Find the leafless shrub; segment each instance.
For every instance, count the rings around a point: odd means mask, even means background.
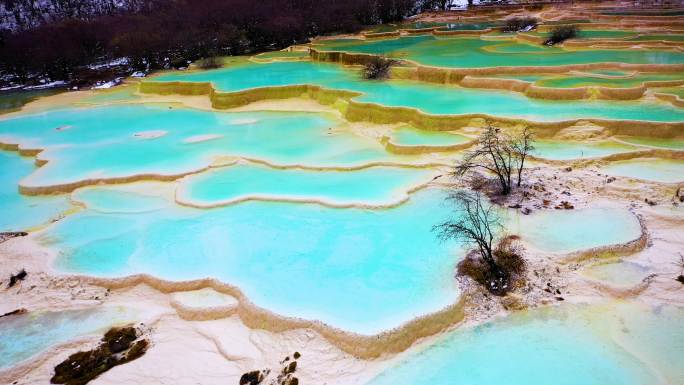
[[[462,177],[476,170],[481,169],[494,174],[499,184],[501,194],[507,196],[510,192],[513,184],[512,177],[517,176],[517,187],[521,184],[525,161],[530,152],[534,149],[533,142],[533,131],[527,127],[510,134],[506,134],[498,128],[489,125],[478,139],[478,143],[472,151],[467,152],[461,161],[455,167],[454,176]]]
[[[389,73],[392,66],[396,64],[395,60],[383,57],[377,56],[373,56],[364,66],[363,74],[365,79],[385,79],[389,77]]]

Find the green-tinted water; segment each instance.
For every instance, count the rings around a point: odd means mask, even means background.
[[[669,104],[643,101],[600,101],[596,100],[558,101],[532,99],[518,93],[501,91],[464,88],[400,80],[380,81],[363,81],[359,73],[333,64],[305,62],[250,64],[203,72],[187,73],[173,72],[164,74],[153,80],[160,81],[212,82],[218,90],[228,92],[260,87],[299,84],[311,84],[333,89],[356,91],[365,94],[355,99],[359,101],[377,103],[389,106],[400,106],[413,107],[430,114],[470,114],[479,113],[505,117],[516,117],[536,121],[559,121],[581,118],[599,118],[615,120],[625,120],[684,121],[684,111]]]
[[[661,148],[679,150],[684,150],[684,139],[666,139],[660,138],[638,137],[632,137],[622,136],[617,138],[625,142],[643,146],[647,146],[657,148]]]
[[[577,38],[582,39],[619,39],[636,36],[638,34],[634,31],[620,30],[585,30],[580,28]],[[546,38],[550,36],[551,32],[532,32],[528,34],[532,34]]]
[[[588,76],[571,76],[557,77],[542,79],[536,82],[537,85],[545,87],[564,88],[595,86],[619,88],[637,87],[642,85],[644,82],[661,81],[684,81],[684,74],[679,73],[667,74],[643,74],[622,78],[611,78]]]
[[[669,51],[590,49],[582,50],[566,50],[560,47],[549,47],[512,41],[505,43],[469,37],[439,38],[432,36],[416,36],[393,39],[369,41],[329,40],[316,41],[316,45],[320,50],[379,54],[397,58],[413,60],[421,64],[441,67],[472,68],[502,66],[550,66],[604,62],[617,62],[637,64],[673,64],[684,63],[684,53]]]
[[[684,87],[670,87],[666,88],[660,88],[656,89],[656,92],[658,92],[670,94],[678,96],[680,99],[684,99]]]
[[[43,90],[30,90],[8,91],[0,91],[0,114],[1,114],[18,110],[26,104],[41,97],[55,95],[64,91],[61,89],[47,89]]]

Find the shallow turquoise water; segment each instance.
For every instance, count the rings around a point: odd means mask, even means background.
[[[109,327],[134,321],[135,315],[131,310],[119,307],[101,307],[76,310],[31,312],[26,314],[4,317],[0,320],[0,369],[8,368],[37,354],[53,346],[68,342],[78,337],[102,333],[106,331]]]
[[[618,261],[611,263],[605,263],[599,264],[585,268],[582,273],[592,278],[607,282],[617,286],[629,287],[638,284],[652,272],[648,267],[640,264],[628,261]]]
[[[19,194],[18,182],[36,169],[32,158],[22,157],[14,152],[0,151],[0,231],[22,231],[47,222],[58,217],[62,213],[72,207],[65,196],[29,197]]]
[[[432,131],[416,129],[411,127],[402,127],[395,130],[390,137],[392,143],[405,146],[447,146],[463,144],[473,140],[473,139],[459,134],[437,131]]]
[[[169,208],[172,203],[153,193],[160,186],[153,182],[146,185],[150,192],[147,194],[137,191],[128,191],[124,188],[107,187],[103,186],[81,188],[75,191],[71,195],[71,199],[82,204],[87,204],[90,210],[108,213],[136,213],[149,212]]]
[[[317,205],[265,202],[247,202],[216,209],[205,210],[177,207],[145,213],[123,213],[110,205],[110,212],[87,210],[68,217],[48,229],[38,237],[41,242],[59,251],[55,267],[64,271],[102,276],[119,276],[136,273],[149,273],[165,279],[180,280],[213,277],[240,287],[254,303],[282,314],[324,321],[342,328],[364,333],[371,333],[395,326],[419,315],[435,311],[456,300],[458,293],[454,286],[453,271],[461,253],[453,243],[440,243],[431,229],[449,214],[440,191],[424,190],[413,195],[410,201],[396,208],[379,210],[333,209]],[[80,199],[87,204],[101,199],[94,193]],[[126,208],[128,193],[117,201]],[[111,203],[111,188],[104,199]]]
[[[635,159],[613,162],[600,169],[607,174],[616,176],[633,178],[666,183],[675,183],[684,181],[684,161],[678,160],[654,159]]]
[[[679,150],[684,150],[684,139],[664,139],[660,138],[638,137],[619,137],[619,139],[625,142],[646,146],[660,148],[672,149]]]
[[[542,158],[556,160],[562,160],[579,159],[605,156],[614,154],[640,150],[638,147],[631,146],[615,142],[605,141],[607,142],[588,143],[565,141],[539,140],[534,142],[535,149],[531,154]]]
[[[632,303],[617,303],[606,306],[578,306],[568,305],[522,312],[475,328],[453,331],[440,338],[424,350],[411,354],[372,380],[368,385],[453,385],[457,384],[480,385],[504,384],[513,385],[603,385],[611,383],[626,385],[649,385],[659,383],[664,376],[672,384],[681,383],[684,373],[681,363],[684,334],[681,329],[684,316],[682,308],[667,306],[650,308]],[[647,356],[652,362],[641,362],[632,352],[638,352],[640,357]]]
[[[399,160],[403,158],[387,153],[378,141],[357,136],[348,131],[333,129],[340,122],[325,115],[313,113],[267,112],[227,113],[174,108],[161,105],[113,105],[108,107],[66,109],[0,121],[0,141],[17,142],[29,148],[47,148],[39,158],[50,160],[48,164],[38,169],[22,181],[22,185],[34,187],[75,182],[87,179],[127,177],[140,174],[173,175],[199,170],[209,165],[217,157],[223,155],[258,159],[280,165],[299,165],[324,167],[341,166],[357,166],[373,162]],[[166,135],[152,139],[145,139],[140,133],[166,130]],[[214,134],[216,139],[192,143],[191,139]]]
[[[534,84],[544,87],[565,88],[570,88],[592,86],[597,86],[613,88],[624,88],[641,86],[644,82],[665,81],[684,81],[684,75],[679,73],[667,74],[641,73],[633,76],[622,78],[608,78],[596,76],[552,76],[538,81]]]
[[[547,47],[535,44],[491,41],[470,37],[440,38],[428,36],[403,37],[395,39],[372,40],[368,41],[360,40],[323,40],[315,42],[322,50],[380,54],[392,57],[412,60],[425,65],[445,67],[468,68],[503,66],[550,66],[604,62],[616,62],[640,64],[675,64],[684,62],[684,54],[679,52],[632,50],[565,50],[559,47]],[[531,55],[532,51],[540,54]]]
[[[515,214],[511,218],[511,227],[510,232],[521,235],[523,240],[531,243],[541,250],[553,253],[567,253],[595,247],[629,242],[641,236],[641,228],[635,215],[624,209],[595,207],[591,208],[568,210],[557,210],[553,209],[533,211],[530,215]]]
[[[376,167],[355,171],[325,171],[279,170],[257,165],[239,164],[195,175],[184,180],[177,193],[177,197],[180,201],[202,206],[233,203],[246,198],[259,198],[267,200],[285,199],[299,201],[314,201],[338,206],[353,205],[364,205],[377,206],[395,204],[408,197],[407,192],[412,188],[430,180],[434,172],[419,169]]]
[[[296,84],[313,84],[328,88],[354,91],[365,93],[355,100],[393,106],[413,107],[430,114],[487,114],[495,116],[523,118],[534,121],[559,121],[583,118],[598,118],[616,120],[648,120],[673,122],[684,121],[684,111],[667,103],[657,103],[642,101],[556,101],[527,98],[519,93],[465,88],[400,80],[380,81],[363,81],[358,71],[345,69],[335,64],[306,62],[276,63],[258,64],[254,63],[208,71],[188,73],[172,72],[156,77],[154,81],[212,82],[219,91],[231,92],[260,87]]]
[[[182,280],[212,277],[238,286],[258,305],[282,314],[322,320],[335,326],[363,333],[372,333],[395,326],[412,318],[438,309],[454,301],[458,294],[454,287],[453,270],[463,251],[456,244],[439,242],[431,228],[452,214],[440,190],[428,189],[415,193],[407,203],[391,209],[373,210],[327,208],[323,206],[270,202],[248,202],[206,210],[173,206],[167,209],[141,213],[126,213],[116,208],[112,202],[128,207],[129,192],[112,201],[112,188],[100,198],[95,187],[91,194],[79,198],[87,205],[100,205],[102,199],[110,203],[108,212],[89,210],[70,216],[42,233],[38,241],[58,249],[57,268],[64,271],[105,276],[119,276],[138,273],[149,273],[165,279]],[[554,215],[530,216],[531,222],[520,221],[524,239],[545,250],[573,250],[634,239],[630,219],[622,211],[589,210],[576,212],[554,211]]]

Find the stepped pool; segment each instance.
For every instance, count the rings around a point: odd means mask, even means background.
[[[684,139],[666,139],[660,138],[638,137],[618,137],[619,140],[627,143],[655,148],[671,149],[676,150],[684,150]]]
[[[618,301],[597,286],[580,291],[578,285],[604,283],[626,291],[653,272],[665,271],[656,254],[670,252],[672,226],[679,226],[677,213],[633,203],[632,193],[646,185],[659,200],[684,181],[684,162],[676,152],[684,147],[679,131],[684,121],[684,109],[648,93],[638,100],[547,100],[528,97],[523,93],[399,79],[363,80],[360,67],[311,61],[304,47],[224,60],[225,67],[213,70],[161,71],[143,82],[211,82],[217,93],[245,92],[239,101],[252,102],[259,88],[306,84],[332,90],[352,91],[351,101],[313,90],[299,99],[265,101],[223,112],[210,106],[205,96],[146,95],[135,81],[105,92],[78,92],[30,110],[0,116],[0,226],[0,231],[30,231],[29,237],[1,241],[13,264],[25,262],[14,252],[47,251],[26,264],[30,280],[0,292],[35,305],[37,288],[63,297],[79,289],[52,276],[77,274],[111,279],[146,274],[160,280],[178,282],[210,278],[235,288],[245,296],[201,282],[162,288],[144,304],[119,306],[119,301],[86,309],[72,293],[72,309],[0,317],[0,372],[24,362],[53,347],[99,334],[112,325],[142,320],[148,311],[164,318],[149,330],[151,342],[164,338],[170,326],[198,336],[206,326],[226,333],[210,343],[226,361],[240,361],[239,370],[256,369],[278,349],[302,343],[308,362],[343,363],[337,383],[373,377],[368,385],[617,384],[626,385],[683,384],[684,308],[669,303],[674,291],[659,279],[634,299]],[[540,307],[509,312],[484,324],[472,325],[502,309],[491,296],[475,296],[455,277],[457,264],[474,245],[439,239],[434,227],[460,214],[447,198],[448,189],[479,188],[475,181],[448,178],[488,122],[486,116],[516,119],[491,124],[503,130],[531,126],[537,131],[531,179],[555,178],[542,189],[536,183],[495,208],[503,223],[502,235],[517,235],[533,269],[556,270],[565,298],[548,297],[533,279],[515,294]],[[404,36],[392,39],[335,39],[314,41],[313,49],[379,54],[433,66],[469,69],[498,66],[552,66],[606,62],[634,64],[684,64],[682,50],[608,49],[547,47],[496,33],[481,37]],[[554,88],[594,86],[631,87],[646,81],[683,81],[681,73],[636,72],[625,68],[562,73],[504,72],[486,77],[519,79]],[[646,225],[656,248],[646,247],[635,260],[613,258],[567,265],[570,256],[594,254],[639,239]],[[389,31],[402,28],[483,29],[497,24],[465,18],[457,23],[415,22],[380,27]],[[319,321],[339,331],[318,325],[309,330],[279,330],[266,311],[287,317]],[[409,108],[431,115],[472,115],[479,119],[409,119],[407,111],[372,108],[369,104]],[[358,344],[389,341],[387,346],[360,348],[358,356],[348,358],[350,333],[372,336]],[[641,31],[595,31],[588,27],[583,37],[639,39]],[[456,327],[453,313],[428,316],[463,300],[466,323]],[[105,302],[140,298],[127,287],[119,280]],[[180,314],[207,311],[238,316],[202,323]],[[607,175],[636,179],[593,190]],[[611,156],[636,151],[648,157],[617,161]],[[220,346],[224,339],[249,339],[249,346]],[[554,209],[561,199],[568,199],[578,210]],[[421,130],[435,120],[444,131]],[[247,358],[233,350],[259,350]],[[561,171],[569,166],[587,169],[568,174]],[[326,105],[311,103],[310,97],[319,95]],[[588,183],[564,183],[579,175]],[[153,343],[149,355],[164,351]],[[659,90],[679,94],[679,87]],[[94,284],[79,278],[78,286]]]
[[[684,64],[684,53],[674,51],[589,49],[569,50],[558,47],[547,47],[539,44],[519,42],[515,40],[505,41],[488,40],[477,37],[461,37],[407,36],[394,39],[370,40],[343,39],[337,40],[317,40],[314,47],[323,51],[341,51],[384,55],[395,58],[411,60],[424,65],[441,67],[470,68],[505,66],[551,66],[608,62],[616,62],[634,64]]]
[[[211,82],[218,91],[233,92],[262,87],[307,84],[322,86],[326,88],[359,92],[363,94],[354,99],[360,102],[374,103],[395,107],[412,107],[429,114],[447,115],[466,114],[484,114],[500,117],[519,118],[542,122],[572,120],[580,118],[593,118],[613,120],[643,120],[667,122],[684,122],[684,111],[665,102],[635,101],[604,101],[594,100],[560,101],[533,99],[514,92],[474,89],[402,80],[391,80],[382,82],[364,81],[357,70],[351,70],[334,64],[307,62],[280,62],[266,64],[246,63],[215,70],[196,72],[168,72],[154,78],[155,82]]]
[[[531,154],[537,157],[554,160],[567,160],[599,157],[640,150],[640,148],[612,141],[603,141],[591,143],[551,140],[539,140],[534,143],[535,150]]]
[[[240,287],[255,304],[285,315],[321,320],[338,327],[363,333],[372,333],[396,326],[419,315],[438,310],[456,300],[458,293],[454,286],[452,272],[462,252],[456,244],[439,242],[432,231],[432,226],[444,219],[450,211],[444,205],[442,191],[429,189],[415,193],[408,202],[395,208],[378,210],[328,208],[323,206],[276,202],[248,202],[207,210],[176,206],[148,212],[126,212],[129,206],[138,206],[135,195],[149,194],[149,186],[143,184],[138,188],[134,185],[111,188],[91,187],[89,193],[78,197],[88,207],[97,207],[69,216],[38,236],[41,242],[58,250],[55,266],[62,271],[110,277],[139,273],[148,273],[164,279],[185,280],[212,277]],[[112,199],[118,189],[123,195]]]
[[[338,327],[363,333],[373,333],[396,326],[417,316],[440,309],[458,298],[452,277],[455,266],[463,252],[459,244],[439,242],[431,228],[451,215],[451,208],[444,203],[444,191],[430,188],[412,194],[408,202],[394,208],[375,210],[353,208],[343,209],[283,202],[247,202],[206,210],[173,205],[155,210],[142,212],[128,209],[139,205],[138,199],[148,200],[150,185],[134,184],[118,187],[88,187],[88,194],[77,193],[78,200],[89,209],[68,217],[41,233],[38,240],[59,251],[54,265],[62,271],[110,277],[146,272],[162,279],[187,280],[212,277],[238,286],[258,305],[282,314],[320,320]],[[588,209],[575,212],[542,212],[518,219],[514,224],[525,241],[539,249],[564,252],[629,241],[640,236],[637,220],[627,212],[616,210]],[[592,218],[590,229],[577,218]],[[175,185],[168,183],[154,190],[175,189]],[[240,184],[220,193],[244,188]],[[362,179],[354,179],[361,186],[367,185]],[[162,195],[169,199],[175,195],[171,192]],[[86,231],[92,228],[102,229],[97,232]],[[293,194],[287,190],[283,198]]]
[[[633,76],[625,77],[610,77],[588,76],[562,76],[550,77],[539,80],[534,84],[544,87],[563,88],[568,88],[592,86],[597,87],[622,88],[639,87],[645,82],[668,82],[673,81],[680,82],[684,82],[684,74],[678,73],[653,74],[641,73]]]
[[[634,262],[626,261],[608,261],[604,263],[598,263],[583,270],[583,274],[590,278],[602,281],[620,287],[632,287],[642,282],[652,271],[646,266]]]
[[[20,181],[21,186],[38,190],[58,186],[76,185],[92,180],[124,180],[142,175],[173,176],[203,170],[219,157],[240,157],[258,160],[281,166],[334,167],[358,167],[377,162],[404,162],[413,158],[401,157],[387,153],[378,141],[359,136],[348,130],[337,127],[341,122],[332,116],[315,113],[294,113],[260,112],[230,113],[195,110],[159,105],[132,104],[89,108],[65,109],[10,119],[0,120],[0,142],[19,143],[22,148],[45,149],[38,157],[48,163]]]
[[[633,302],[616,302],[590,306],[566,305],[522,312],[478,327],[454,331],[438,338],[427,347],[411,353],[371,381],[369,385],[444,385],[461,384],[484,385],[503,383],[514,385],[580,384],[593,385],[616,383],[627,385],[676,384],[684,380],[684,368],[680,365],[684,346],[684,334],[680,326],[684,319],[684,308],[672,306],[648,306]]]
[[[626,210],[613,207],[598,207],[562,211],[553,209],[538,210],[529,215],[513,214],[510,219],[509,228],[511,233],[520,235],[523,240],[546,252],[557,253],[570,253],[597,247],[626,243],[641,237],[641,228],[637,217],[633,214]]]
[[[17,186],[20,180],[36,170],[33,159],[19,156],[16,152],[0,151],[0,214],[0,231],[23,231],[46,223],[57,218],[72,207],[67,198],[62,196],[28,197],[20,194]]]
[[[379,167],[365,169],[352,172],[346,171],[319,171],[279,170],[260,166],[240,164],[214,170],[186,178],[182,183],[176,195],[177,200],[184,204],[199,207],[208,207],[226,205],[247,200],[283,200],[299,202],[311,202],[340,207],[349,206],[361,206],[378,207],[396,205],[408,199],[408,192],[430,181],[437,174],[426,170]]]
[[[610,175],[665,183],[676,183],[684,181],[684,161],[680,160],[660,159],[633,159],[613,162],[601,168],[602,171]]]
[[[420,130],[409,126],[406,126],[395,129],[389,137],[389,141],[395,145],[404,146],[435,146],[439,147],[446,146],[464,145],[474,140],[472,138],[455,133],[435,131]]]

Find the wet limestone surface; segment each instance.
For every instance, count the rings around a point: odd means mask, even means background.
[[[198,290],[174,293],[171,299],[185,307],[193,309],[229,308],[234,308],[238,306],[238,301],[232,296],[218,292],[210,288],[206,288]]]

